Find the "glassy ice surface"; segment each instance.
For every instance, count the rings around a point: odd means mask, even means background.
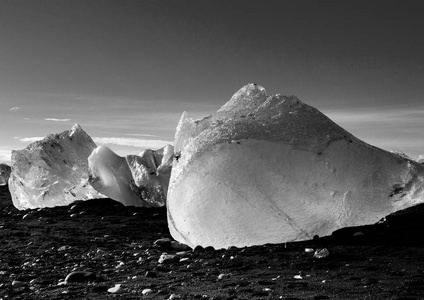
[[[128,206],[151,207],[159,207],[165,205],[169,180],[172,167],[173,151],[173,147],[168,145],[163,148],[156,151],[150,150],[144,150],[136,155],[129,155],[125,157],[119,156],[106,146],[102,145],[95,149],[88,159],[89,163],[90,183],[96,190],[105,195]]]
[[[91,137],[84,132],[80,125],[76,124],[71,129],[58,134],[51,134],[42,140],[31,143],[28,147],[22,150],[16,150],[12,151],[12,170],[9,181],[9,186],[14,206],[20,209],[28,209],[68,205],[76,200],[85,200],[97,198],[104,198],[105,196],[94,190],[88,182],[88,163],[87,158],[96,147]]]
[[[167,199],[168,221],[171,234],[178,241],[193,246],[199,245],[219,248],[276,243],[309,239],[316,235],[325,236],[342,227],[375,223],[388,214],[423,202],[424,167],[419,163],[398,155],[369,145],[353,136],[314,108],[303,103],[294,96],[267,96],[264,88],[253,83],[241,88],[217,113],[201,120],[193,120],[185,112],[179,122],[175,138],[175,155]]]

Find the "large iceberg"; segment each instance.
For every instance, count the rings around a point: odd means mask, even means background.
[[[44,207],[62,206],[67,205],[76,200],[86,200],[96,198],[104,198],[105,196],[97,192],[88,182],[88,163],[87,158],[96,147],[96,145],[89,135],[76,123],[71,129],[58,134],[51,134],[42,140],[31,143],[25,150],[12,150],[12,170],[9,181],[9,188],[12,198],[14,206],[19,209],[30,209]]]
[[[0,163],[0,186],[7,185],[10,175],[11,171],[11,167],[6,164]]]
[[[193,120],[185,112],[179,122],[175,138],[175,157],[169,187],[167,203],[169,229],[175,239],[192,247],[198,245],[219,248],[276,243],[309,239],[316,235],[325,236],[342,227],[374,223],[391,213],[424,202],[424,166],[409,159],[372,146],[358,139],[340,127],[316,109],[303,103],[294,96],[267,96],[263,87],[250,83],[241,89],[216,113],[201,120]]]
[[[119,156],[106,146],[102,145],[95,149],[88,158],[89,164],[90,183],[96,190],[105,195],[128,206],[151,207],[159,207],[165,205],[169,180],[172,167],[173,155],[173,148],[170,144],[156,151],[150,150],[144,150],[136,155],[128,155],[124,157]]]

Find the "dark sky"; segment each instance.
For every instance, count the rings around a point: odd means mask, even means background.
[[[297,95],[302,101],[319,109],[356,136],[384,148],[395,148],[415,156],[424,153],[423,121],[424,117],[424,1],[314,1],[310,0],[274,1],[224,1],[180,0],[176,1],[82,0],[0,0],[0,117],[14,123],[14,131],[0,135],[3,154],[11,147],[25,147],[18,139],[36,137],[68,129],[77,121],[92,137],[121,139],[123,134],[155,135],[160,140],[171,141],[179,117],[184,110],[206,115],[214,112],[245,84],[255,82],[265,87],[269,95],[277,93]]]

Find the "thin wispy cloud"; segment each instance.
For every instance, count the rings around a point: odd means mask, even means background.
[[[161,137],[158,135],[147,134],[131,133],[123,133],[125,134],[115,132],[103,131],[98,131],[99,133],[115,135],[133,136],[140,137],[152,137],[156,138]]]
[[[146,134],[134,134],[128,133],[123,135],[128,136],[144,137],[159,137],[158,135]]]
[[[346,130],[362,140],[370,144],[386,150],[400,151],[408,154],[412,157],[416,159],[424,147],[424,106],[419,105],[407,107],[403,106],[381,107],[364,107],[352,109],[331,109],[323,110],[324,114],[326,115],[336,123]]]
[[[16,107],[18,106],[14,107],[13,107],[9,109],[9,110],[13,112],[13,111],[17,111],[22,109],[22,107]]]
[[[156,149],[164,147],[167,144],[172,144],[172,142],[171,141],[159,140],[151,140],[131,138],[125,138],[103,137],[94,137],[93,140],[98,144],[111,144],[123,146],[128,146],[140,148]]]
[[[49,118],[45,118],[43,119],[47,121],[60,122],[66,122],[72,120],[70,119],[65,119]]]
[[[9,150],[4,150],[0,149],[0,162],[10,163],[11,159],[11,151]]]
[[[332,109],[324,110],[323,112],[334,121],[339,124],[353,124],[364,127],[365,126],[390,124],[393,126],[404,124],[411,124],[424,123],[424,107],[418,106],[420,107],[398,107],[382,109],[381,107],[377,108],[366,108],[350,110],[345,109],[341,110]]]

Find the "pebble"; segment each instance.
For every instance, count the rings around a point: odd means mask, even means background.
[[[142,289],[142,294],[145,295],[152,293],[154,291],[151,289],[144,289],[143,291]]]
[[[64,282],[65,282],[65,284],[69,282],[81,282],[88,281],[96,279],[96,274],[92,272],[84,271],[74,271],[67,275]]]
[[[121,284],[115,284],[115,286],[111,288],[108,289],[108,292],[111,293],[117,294],[122,293],[125,291],[121,288]]]
[[[42,276],[31,280],[29,283],[31,285],[44,285],[52,283],[52,280],[47,277],[44,277]]]
[[[14,287],[18,287],[27,286],[28,284],[29,283],[17,280],[13,280],[12,285]]]
[[[171,249],[179,251],[185,251],[190,249],[190,247],[188,245],[180,243],[176,241],[174,241],[169,238],[162,238],[155,241],[154,244],[155,245],[165,249]]]
[[[222,280],[226,278],[230,277],[230,274],[225,274],[221,273],[223,274],[218,275],[218,280]]]
[[[172,241],[170,244],[170,247],[175,250],[179,250],[183,251],[188,250],[191,248],[187,245],[182,243],[180,243],[176,241]]]
[[[156,277],[157,277],[157,273],[153,271],[146,271],[145,276],[146,277],[151,277],[149,278]]]
[[[153,244],[161,247],[166,248],[170,247],[172,240],[169,238],[163,238],[156,240]]]
[[[158,263],[162,264],[171,263],[179,261],[179,257],[176,255],[169,254],[163,253],[160,257],[158,261]]]
[[[179,299],[182,297],[179,295],[175,294],[171,294],[169,298],[167,299],[171,300],[175,299]]]
[[[330,254],[328,250],[329,249],[323,248],[321,249],[317,249],[314,254],[314,257],[317,258],[324,258],[329,256]]]
[[[200,245],[196,246],[193,250],[193,252],[203,252],[205,249],[201,246]]]
[[[175,254],[182,257],[186,257],[191,255],[192,254],[188,251],[180,251],[182,252],[178,252]]]

